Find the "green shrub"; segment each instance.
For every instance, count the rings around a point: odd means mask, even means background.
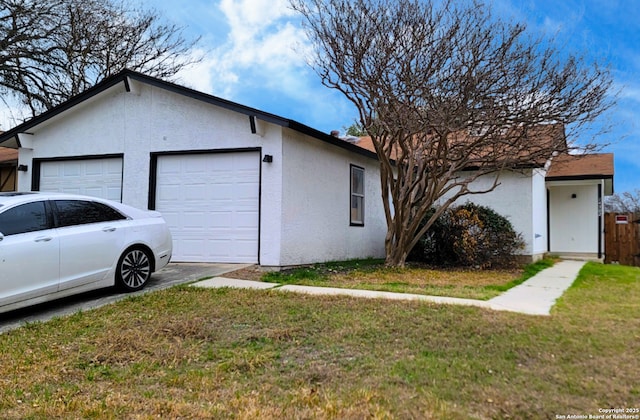
[[[524,247],[524,242],[520,234],[515,231],[509,220],[489,208],[471,203],[447,209],[437,220],[410,253],[409,259],[438,266],[456,266],[485,268],[510,265],[514,263],[516,252]],[[426,222],[435,210],[430,210],[424,220]]]

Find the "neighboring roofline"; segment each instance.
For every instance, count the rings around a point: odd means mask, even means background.
[[[298,122],[233,102],[211,95],[127,69],[105,79],[94,86],[47,111],[5,132],[0,135],[0,145],[12,139],[16,139],[16,144],[20,147],[18,135],[64,112],[106,90],[120,83],[124,84],[126,91],[130,91],[130,79],[211,104],[252,117],[302,133],[360,155],[377,160],[377,156],[374,152],[364,149]]]

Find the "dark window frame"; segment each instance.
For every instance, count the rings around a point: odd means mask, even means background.
[[[349,182],[350,186],[349,207],[349,214],[350,226],[364,227],[365,223],[365,168],[351,164],[350,167],[350,173]],[[354,174],[361,174],[361,192],[354,191]],[[358,212],[360,208],[361,220],[355,218],[354,212]],[[354,206],[354,198],[356,202],[360,201],[361,207]]]

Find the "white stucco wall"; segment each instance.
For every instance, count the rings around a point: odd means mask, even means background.
[[[532,255],[536,257],[542,257],[548,250],[548,213],[547,190],[545,182],[546,171],[542,169],[534,169],[532,173],[532,181],[531,185],[532,189],[532,231],[533,235],[532,244]]]
[[[282,159],[284,168],[283,191],[282,243],[281,260],[284,265],[318,261],[325,261],[384,256],[384,239],[386,231],[377,161],[339,148],[287,129],[285,136]],[[365,219],[364,226],[350,226],[350,164],[365,168]]]
[[[125,92],[124,86],[118,85],[88,102],[79,105],[37,128],[31,137],[32,149],[20,149],[20,155],[29,165],[29,172],[21,174],[23,181],[19,186],[19,190],[30,190],[32,175],[32,158],[52,158],[123,154],[123,175],[122,202],[141,208],[148,208],[151,153],[156,152],[261,148],[263,154],[274,155],[274,163],[268,165],[263,164],[261,194],[268,197],[279,196],[281,188],[281,154],[282,128],[276,125],[259,122],[263,136],[252,134],[248,116],[145,84],[133,82],[133,92]],[[280,200],[266,200],[261,209],[260,259],[277,266],[279,260],[279,242],[280,236],[279,217],[281,213]]]
[[[460,198],[455,204],[462,204],[469,202],[488,207],[505,217],[511,222],[515,231],[521,233],[525,243],[525,248],[520,252],[524,255],[538,256],[546,251],[547,240],[546,219],[546,192],[544,182],[544,172],[538,169],[515,172],[502,172],[498,178],[499,184],[494,190],[488,193],[467,195]],[[492,186],[496,175],[487,175],[479,178],[470,185],[470,191],[482,191]]]
[[[550,202],[550,230],[551,234],[550,253],[577,253],[596,254],[598,250],[598,243],[599,239],[598,228],[599,211],[597,186],[600,181],[567,181],[563,182],[552,182],[548,183]],[[575,198],[571,197],[575,194]]]
[[[123,85],[118,85],[30,130],[33,134],[28,136],[29,148],[20,149],[20,163],[29,165],[29,171],[20,173],[18,191],[28,191],[31,187],[33,159],[38,159],[123,154],[123,173],[122,202],[141,208],[148,207],[151,153],[158,152],[260,148],[263,155],[273,155],[273,163],[261,163],[260,244],[259,261],[264,266],[281,266],[321,261],[383,255],[384,225],[381,209],[379,181],[375,161],[344,150],[308,136],[259,120],[258,134],[252,134],[248,116],[156,87],[132,81],[132,92],[126,92]],[[365,228],[349,227],[349,163],[365,167],[367,187]],[[287,134],[283,146],[283,133]],[[379,221],[374,215],[379,212]]]

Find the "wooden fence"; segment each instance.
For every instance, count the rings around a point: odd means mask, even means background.
[[[640,266],[640,213],[605,213],[605,263],[618,263],[624,265]]]

